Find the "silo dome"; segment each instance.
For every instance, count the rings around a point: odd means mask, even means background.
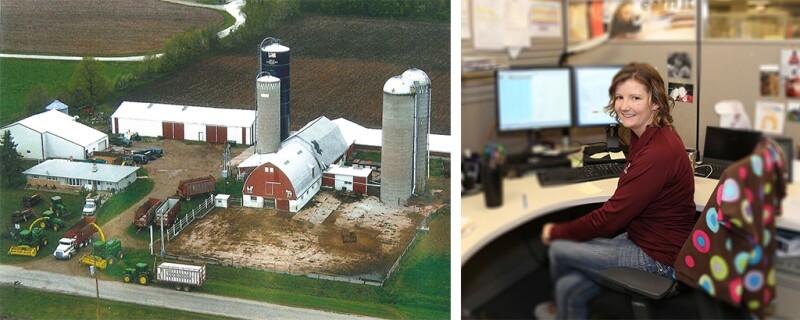
[[[290,49],[288,47],[284,46],[279,43],[273,43],[262,47],[261,50],[264,52],[288,52]]]
[[[426,73],[419,69],[413,68],[405,71],[402,75],[402,77],[411,81],[411,82],[420,86],[429,86],[431,82],[430,79]]]
[[[414,91],[413,87],[413,83],[408,82],[401,76],[394,76],[386,81],[383,90],[386,93],[401,95],[404,94],[412,94]]]

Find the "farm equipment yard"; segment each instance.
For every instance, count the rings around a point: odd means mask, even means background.
[[[293,214],[266,209],[256,209],[233,206],[226,208],[215,208],[203,218],[196,221],[166,245],[166,255],[211,261],[243,267],[293,274],[305,274],[309,273],[363,278],[380,281],[409,243],[423,218],[440,207],[414,207],[392,208],[383,204],[375,197],[364,197],[360,202],[349,199],[338,200],[333,191],[322,191],[315,198],[316,203],[310,203],[301,211]],[[151,198],[165,199],[175,195],[179,180],[218,174],[221,169],[222,145],[186,143],[172,140],[138,142],[136,147],[160,147],[166,152],[162,158],[144,165],[155,185],[150,194],[101,227],[108,237],[117,238],[124,244],[126,250],[147,249],[148,243],[129,234],[136,210]],[[55,260],[51,257],[19,263],[24,267],[75,275],[85,275],[86,267],[81,264]],[[244,151],[245,147],[237,146],[231,151],[236,155]],[[161,247],[156,243],[156,254]],[[54,247],[46,249],[50,254]]]

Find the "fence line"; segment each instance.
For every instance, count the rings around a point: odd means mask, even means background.
[[[201,203],[189,213],[182,218],[175,222],[172,227],[168,228],[166,231],[166,237],[167,241],[171,241],[175,237],[185,228],[189,226],[194,220],[204,217],[213,207],[214,201],[214,194],[210,194],[208,198]]]

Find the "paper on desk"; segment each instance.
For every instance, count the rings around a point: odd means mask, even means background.
[[[474,226],[470,218],[468,217],[462,216],[461,219],[461,234],[462,238],[467,236],[468,235],[474,230]]]
[[[598,153],[597,153],[590,155],[590,158],[595,159],[601,159],[605,157],[610,154],[607,152],[600,152]]]
[[[625,159],[625,157],[624,152],[620,151],[618,152],[612,152],[610,153],[610,157],[612,160],[616,160]]]
[[[579,191],[585,195],[591,195],[596,194],[602,192],[602,189],[589,182],[584,182],[586,183],[581,183],[576,185],[575,188]]]

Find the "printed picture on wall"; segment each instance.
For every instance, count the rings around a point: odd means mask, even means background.
[[[787,104],[787,120],[790,121],[796,122],[800,122],[800,101],[789,101]]]
[[[670,78],[677,78],[690,79],[692,70],[691,63],[691,58],[687,52],[672,52],[668,54],[667,63],[667,76]]]
[[[671,97],[677,102],[693,102],[693,85],[684,83],[670,82],[668,85],[668,91]]]
[[[778,96],[779,94],[780,83],[779,66],[777,65],[760,65],[760,95],[765,97],[772,96]]]
[[[800,97],[800,57],[797,49],[784,49],[781,53],[781,71],[783,78],[786,95],[788,97]]]

